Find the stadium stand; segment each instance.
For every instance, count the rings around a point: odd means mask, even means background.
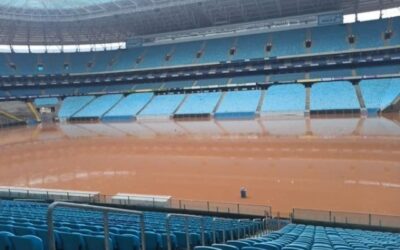
[[[183,100],[184,102],[185,95],[183,94],[179,94],[175,95],[158,95],[153,98],[149,104],[147,104],[145,108],[139,113],[138,118],[143,119],[143,118],[166,117],[171,117],[174,113],[179,107]]]
[[[15,250],[40,249],[48,249],[47,241],[48,241],[46,220],[47,204],[28,202],[0,200],[0,208],[2,212],[0,219],[0,246],[11,245]],[[56,249],[72,250],[87,249],[99,250],[104,248],[104,237],[103,218],[100,212],[80,210],[72,208],[58,208],[54,213],[55,237]],[[225,234],[225,240],[237,240],[255,229],[255,223],[248,220],[242,220],[226,219],[219,221],[207,216],[188,218],[188,227],[191,249],[202,244],[201,221],[204,221],[204,244],[209,245],[216,243],[222,243]],[[139,249],[142,241],[140,222],[138,216],[114,212],[109,214],[110,249],[120,250],[131,249]],[[144,212],[145,242],[147,250],[167,250],[166,214],[157,212]],[[170,218],[171,245],[173,250],[186,249],[185,217],[175,216]],[[14,235],[28,239],[33,239],[21,248],[13,239]],[[39,245],[37,249],[34,245]]]
[[[204,239],[205,245],[211,245],[212,249],[201,245],[202,232],[199,219],[189,219],[188,227],[190,247],[197,250],[208,249],[230,250],[247,249],[280,249],[284,250],[341,249],[346,250],[357,249],[377,249],[396,250],[400,244],[400,235],[396,233],[355,229],[348,229],[339,227],[319,226],[299,224],[288,224],[276,231],[254,237],[249,235],[255,222],[247,221],[229,220],[219,221],[207,216],[203,216],[205,232]],[[2,213],[0,217],[0,246],[10,246],[14,250],[31,249],[48,249],[47,227],[46,220],[47,204],[29,202],[1,200],[0,205]],[[73,208],[58,208],[55,213],[55,244],[57,249],[100,249],[104,248],[103,218],[100,212],[78,210]],[[129,215],[122,213],[114,212],[109,214],[110,249],[138,249],[141,244],[141,230],[138,216]],[[166,214],[157,212],[144,212],[145,242],[147,250],[167,250]],[[186,249],[185,217],[171,217],[171,249]]]
[[[217,109],[215,113],[215,117],[221,119],[230,119],[228,118],[237,119],[250,118],[255,117],[259,103],[261,95],[261,91],[257,90],[250,90],[246,91],[238,91],[226,92],[222,98],[223,98]]]
[[[124,98],[102,117],[104,121],[115,121],[132,120],[136,118],[136,114],[142,110],[148,102],[149,102],[154,95],[151,93],[139,93],[135,94],[131,94]]]
[[[299,114],[303,115],[305,111],[305,106],[306,96],[305,87],[300,84],[288,84],[286,85],[278,85],[269,87],[266,92],[263,102],[262,107],[262,113],[271,114]]]
[[[311,94],[310,107],[311,111],[321,111],[344,110],[355,111],[360,110],[360,105],[358,101],[356,93],[354,88],[350,82],[342,81],[336,81],[338,82],[317,83],[312,86],[311,90]]]
[[[59,100],[58,98],[37,98],[34,101],[34,105],[37,107],[56,106],[57,104],[58,106]]]
[[[364,80],[360,82],[360,86],[364,101],[367,109],[370,109],[378,111],[382,110],[389,106],[400,94],[400,79],[396,78],[397,79],[382,79]]]
[[[209,117],[213,112],[218,102],[221,97],[221,92],[214,92],[210,93],[196,93],[188,95],[188,96],[177,112],[175,113],[175,117]]]
[[[356,249],[383,249],[392,250],[397,249],[400,244],[400,235],[396,233],[371,231],[354,229],[346,229],[338,227],[328,227],[308,225],[298,224],[289,224],[279,230],[248,241],[243,240],[235,241],[228,241],[227,244],[235,246],[242,246],[244,250],[249,249],[261,249],[276,250],[280,249],[285,250],[301,250],[322,249],[326,250],[333,249],[341,249],[345,250]],[[201,247],[197,247],[196,250],[201,250]],[[217,246],[215,247],[218,249],[222,249]]]
[[[221,61],[225,61],[229,60],[229,52],[232,47],[233,47],[234,43],[234,38],[230,37],[231,38],[227,38],[215,39],[207,40],[206,43],[202,56],[199,58],[199,62],[202,63],[213,63]]]
[[[291,56],[298,55],[306,53],[305,40],[306,42],[306,33],[304,29],[296,29],[298,30],[293,30],[289,32],[285,31],[276,32],[271,34],[271,38],[270,42],[272,46],[269,56],[273,57],[282,56]]]
[[[127,70],[131,70],[135,68],[136,66],[136,60],[142,55],[143,51],[139,49],[126,49],[128,50],[124,50],[118,51],[114,58],[115,62],[113,65],[113,69],[116,70],[120,71]]]
[[[312,53],[323,53],[330,52],[345,51],[350,49],[350,45],[348,42],[347,28],[346,25],[336,25],[334,26],[316,27],[311,30],[311,38],[312,44],[311,49]]]
[[[171,52],[171,45],[162,45],[158,46],[155,46],[144,48],[144,53],[143,58],[139,64],[136,66],[139,68],[154,68],[164,66],[165,60],[165,56]]]
[[[173,52],[170,59],[166,63],[166,65],[174,66],[183,65],[189,65],[195,63],[196,59],[196,54],[201,50],[203,42],[201,41],[196,41],[198,42],[194,42],[180,43],[176,44],[173,49]]]
[[[63,120],[68,119],[83,108],[95,98],[94,96],[76,96],[74,97],[69,97],[65,98],[60,108],[58,115],[59,118]]]
[[[259,34],[255,35],[243,36],[238,37],[238,39],[236,47],[235,46],[236,51],[235,55],[233,57],[234,60],[257,58],[262,58],[266,57],[266,52],[267,54],[266,48],[267,46],[268,34]]]
[[[359,22],[352,25],[352,31],[355,38],[355,48],[359,49],[374,48],[382,47],[385,46],[383,36],[384,32],[388,30],[388,23],[387,18],[386,20],[382,20],[367,22]]]
[[[389,29],[387,30],[392,32],[392,36],[388,42],[389,45],[391,46],[395,46],[399,44],[400,44],[400,35],[398,31],[398,29],[400,26],[400,19],[396,18],[393,18],[391,27],[387,28]]]
[[[101,119],[102,116],[111,109],[121,100],[123,96],[120,94],[114,94],[110,95],[105,95],[98,97],[92,101],[82,109],[72,116],[71,118],[76,119]]]
[[[400,18],[396,18],[372,21],[311,28],[305,28],[275,32],[260,34],[239,36],[163,45],[154,45],[117,51],[107,51],[72,53],[65,53],[58,55],[44,54],[26,54],[10,53],[2,55],[0,64],[5,66],[1,68],[1,75],[25,75],[79,73],[131,70],[135,68],[140,69],[154,68],[166,66],[182,66],[197,63],[214,63],[222,61],[251,59],[268,57],[293,56],[309,53],[328,53],[344,51],[351,49],[364,49],[383,48],[389,45],[394,46],[399,45],[399,36],[396,31]],[[384,33],[389,30],[392,26],[393,35],[385,42]],[[351,35],[355,40],[354,44],[348,43]],[[306,47],[307,39],[311,42],[310,47]],[[197,59],[198,52],[202,52]],[[43,66],[40,71],[38,65]]]

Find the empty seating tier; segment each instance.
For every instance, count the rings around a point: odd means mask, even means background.
[[[173,114],[177,109],[182,102],[185,96],[186,95],[180,94],[176,95],[161,95],[155,96],[152,100],[139,114],[138,118],[144,118],[165,117],[171,117]]]
[[[324,111],[345,110],[349,110],[360,111],[360,105],[356,93],[355,89],[350,82],[344,81],[339,81],[337,82],[317,83],[312,86],[311,90],[311,94],[310,107],[311,111]]]
[[[96,97],[93,96],[78,96],[74,97],[69,97],[65,98],[58,113],[58,117],[61,119],[67,119],[71,117],[80,110],[84,107]]]
[[[232,241],[227,241],[226,245],[219,245],[213,244],[211,248],[196,247],[195,250],[212,250],[216,249],[221,250],[263,250],[340,250],[366,250],[370,249],[383,250],[392,250],[399,249],[400,243],[400,234],[396,233],[351,229],[347,229],[336,227],[328,227],[297,224],[289,224],[279,230],[262,236]]]
[[[72,116],[72,118],[77,119],[99,119],[108,111],[113,107],[121,100],[123,96],[120,94],[113,94],[111,95],[104,95],[97,98],[91,102],[86,106],[78,112]]]
[[[261,95],[261,91],[257,90],[251,90],[247,91],[234,91],[225,93],[221,102],[215,114],[215,118],[225,119],[234,118],[232,119],[254,118],[256,114]]]
[[[188,95],[185,101],[176,113],[175,112],[175,117],[184,117],[197,116],[195,117],[204,116],[210,116],[213,112],[221,96],[221,92],[213,92],[211,93],[197,93]]]
[[[360,84],[361,91],[363,96],[366,108],[369,109],[382,110],[389,106],[400,94],[400,81],[399,77],[394,79],[387,79],[365,80],[361,81]]]
[[[176,66],[185,66],[194,64],[217,63],[223,61],[260,59],[268,57],[296,56],[304,54],[334,53],[366,49],[384,48],[390,46],[399,46],[400,39],[397,30],[400,17],[357,23],[343,25],[343,24],[320,27],[313,27],[232,37],[206,39],[201,41],[180,42],[169,44],[143,46],[115,51],[106,51],[51,54],[42,53],[36,54],[7,53],[0,57],[1,68],[0,74],[6,76],[19,75],[90,73],[117,71],[126,71],[136,69],[147,69]],[[384,33],[389,30],[393,31],[391,37],[385,38]]]
[[[136,118],[136,114],[150,101],[153,95],[152,93],[138,93],[129,95],[123,99],[117,104],[108,112],[103,116],[103,120],[108,121],[128,120],[132,120]]]
[[[299,114],[303,115],[305,111],[306,94],[304,85],[298,84],[290,84],[286,85],[278,85],[269,87],[267,90],[263,101],[262,110],[263,113],[272,114]]]
[[[58,105],[59,101],[58,98],[54,98],[54,97],[52,98],[36,98],[34,101],[35,106],[37,107],[41,107],[54,106]]]
[[[48,250],[48,235],[47,216],[48,204],[38,203],[0,200],[0,249],[27,250]],[[84,210],[73,208],[58,207],[54,210],[53,219],[55,242],[56,250],[99,250],[104,249],[104,234],[103,217],[101,212]],[[171,250],[186,249],[186,219],[190,245],[191,249],[202,244],[202,224],[204,228],[204,245],[210,245],[214,243],[222,243],[223,239],[230,240],[236,240],[255,230],[258,225],[250,220],[214,220],[209,216],[193,217],[171,216],[170,221]],[[108,212],[108,224],[110,249],[117,250],[140,250],[142,240],[140,218],[139,216],[116,212]],[[144,239],[146,246],[145,250],[168,250],[167,243],[166,213],[152,212],[144,212]]]

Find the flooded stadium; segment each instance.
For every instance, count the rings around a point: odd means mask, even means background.
[[[157,194],[171,196],[175,198],[199,201],[213,201],[272,206],[273,212],[288,215],[292,208],[300,208],[395,215],[400,215],[400,116],[388,118],[281,119],[184,121],[147,121],[123,123],[77,123],[43,124],[29,128],[22,127],[0,130],[1,153],[0,158],[0,186],[34,187],[94,191],[110,195],[118,193]],[[248,198],[240,199],[240,187],[248,189]]]

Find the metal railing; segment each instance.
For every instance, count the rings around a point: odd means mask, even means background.
[[[234,231],[233,225],[233,221],[228,219],[222,218],[213,218],[212,229],[213,227],[213,242],[214,244],[217,243],[216,238],[216,222],[219,221],[229,222],[231,223],[230,234],[232,240],[233,238],[233,229]],[[222,242],[225,243],[226,241],[226,231],[227,230],[223,229],[222,236]],[[239,227],[238,228],[239,230]]]
[[[364,226],[385,228],[389,228],[400,229],[400,216],[382,215],[362,213],[347,212],[333,211],[327,211],[307,209],[303,209],[295,208],[292,213],[292,219],[295,221],[309,221],[326,223],[348,225]]]
[[[257,205],[236,203],[192,200],[178,199],[172,198],[166,203],[158,202],[155,197],[152,201],[141,202],[129,199],[129,195],[124,199],[117,200],[112,198],[115,196],[96,193],[66,191],[59,190],[58,192],[44,190],[39,192],[34,192],[26,188],[18,188],[18,192],[13,188],[4,188],[0,190],[0,198],[21,199],[26,199],[49,200],[69,202],[79,202],[96,204],[109,205],[139,206],[146,208],[177,209],[181,210],[205,212],[238,215],[266,217],[272,217],[272,207],[265,205]]]
[[[144,213],[140,211],[128,210],[124,209],[120,209],[105,207],[81,204],[62,202],[54,202],[49,205],[47,213],[48,235],[48,242],[49,250],[56,250],[56,245],[54,233],[54,220],[53,215],[56,207],[61,207],[76,208],[86,210],[90,210],[103,212],[104,236],[104,245],[105,243],[104,250],[111,250],[109,244],[109,233],[108,212],[114,212],[125,213],[137,215],[140,217],[141,237],[141,242],[142,250],[146,250],[145,230],[144,217]]]
[[[201,223],[201,242],[202,246],[205,246],[205,232],[204,217],[202,216],[191,215],[179,214],[167,214],[166,218],[166,222],[167,240],[168,250],[172,250],[171,233],[171,227],[170,222],[172,217],[180,217],[185,219],[185,226],[186,240],[186,244],[187,250],[191,249],[190,243],[189,224],[189,219],[192,218],[199,219]]]

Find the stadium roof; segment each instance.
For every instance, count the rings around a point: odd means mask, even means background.
[[[129,37],[184,30],[247,22],[330,11],[341,11],[345,14],[375,10],[400,6],[400,0],[263,0],[0,0],[0,44],[15,44],[34,45],[102,43],[107,43],[124,41]]]

